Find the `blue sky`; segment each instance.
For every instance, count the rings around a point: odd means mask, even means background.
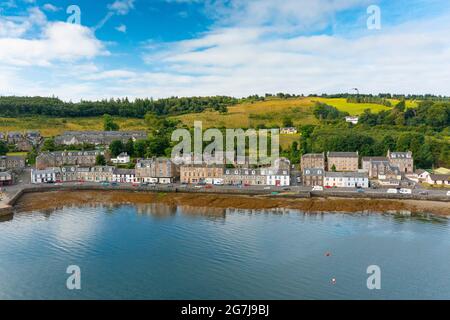
[[[346,92],[355,87],[366,93],[390,92],[395,93],[429,93],[450,95],[450,36],[450,2],[445,0],[165,0],[3,0],[0,4],[0,95],[56,95],[66,100],[95,99],[114,97],[154,97],[206,95],[222,94],[240,96],[270,92],[311,93],[325,93]],[[369,29],[367,7],[377,5],[381,14],[381,29]],[[75,4],[81,9],[81,25],[68,24],[66,8]]]

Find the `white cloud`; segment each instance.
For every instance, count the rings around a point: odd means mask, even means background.
[[[108,5],[108,9],[119,15],[124,15],[128,14],[130,10],[134,8],[134,0],[117,0],[112,3]]]
[[[230,0],[227,5],[219,0],[211,0],[219,5],[211,15],[220,18],[210,31],[196,36],[192,39],[168,43],[149,41],[141,53],[146,64],[133,70],[127,67],[128,57],[122,58],[123,64],[109,69],[91,59],[107,53],[103,45],[87,28],[44,23],[44,33],[37,39],[18,38],[32,28],[27,24],[24,32],[19,28],[23,22],[13,21],[17,36],[0,39],[0,94],[11,93],[30,95],[56,95],[67,100],[93,99],[115,97],[154,97],[208,95],[220,94],[238,96],[269,92],[316,93],[345,92],[357,86],[363,92],[421,93],[450,94],[450,40],[447,35],[450,28],[450,16],[405,23],[392,27],[383,26],[382,31],[368,31],[365,27],[366,10],[361,10],[361,27],[346,34],[321,34],[315,31],[333,24],[333,16],[338,12],[360,6],[368,1],[360,0],[318,0],[315,5],[310,1],[300,0],[272,1],[266,0],[256,1]],[[126,1],[118,1],[128,6],[114,5],[111,3],[111,15],[127,13],[134,5]],[[32,25],[43,23],[37,14]],[[40,72],[36,66],[46,66]]]
[[[20,37],[31,31],[36,28],[40,28],[47,23],[47,19],[44,13],[40,9],[36,7],[32,7],[27,10],[27,16],[0,16],[0,38],[13,38]]]
[[[52,12],[56,12],[61,10],[61,8],[49,3],[47,3],[43,5],[43,9],[46,11]]]
[[[0,58],[1,64],[27,66],[44,66],[49,65],[55,61],[76,61],[82,59],[91,59],[99,55],[103,55],[108,54],[101,42],[95,38],[91,30],[85,27],[79,25],[60,22],[50,23],[44,29],[43,36],[39,39],[6,38],[0,39]]]
[[[120,25],[115,28],[115,29],[120,32],[122,33],[126,33],[127,29],[127,26],[123,24]]]

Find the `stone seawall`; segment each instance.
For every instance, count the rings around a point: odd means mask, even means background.
[[[115,187],[96,185],[64,185],[60,186],[48,185],[38,185],[34,186],[28,186],[16,192],[4,206],[0,210],[0,216],[11,215],[16,204],[24,194],[57,191],[69,191],[73,192],[80,191],[113,191],[136,192],[172,193],[209,194],[259,196],[265,196],[269,198],[288,198],[293,199],[297,198],[301,199],[310,198],[337,198],[360,199],[408,200],[430,201],[445,202],[450,202],[450,197],[434,195],[414,195],[416,194],[407,195],[380,193],[341,192],[337,191],[315,192],[306,191],[296,192],[291,191],[274,195],[272,190],[253,190],[248,188],[230,189],[213,188],[211,189],[204,188],[200,189],[186,188],[178,188],[165,186],[147,187],[119,186]]]

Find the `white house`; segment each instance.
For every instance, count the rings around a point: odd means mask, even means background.
[[[261,169],[261,175],[262,175],[266,177],[266,185],[271,186],[289,186],[290,184],[290,177],[289,170],[285,169],[275,170],[277,169],[268,168],[265,168]]]
[[[427,183],[433,185],[450,185],[450,175],[431,174],[430,174],[425,181]]]
[[[296,128],[292,127],[286,127],[284,128],[280,128],[280,134],[297,134],[298,132],[298,130]]]
[[[115,164],[126,164],[130,163],[130,157],[126,152],[120,154],[115,158],[110,160]]]
[[[359,117],[353,116],[348,116],[346,117],[345,118],[346,122],[351,123],[355,125],[358,124],[359,120]]]
[[[115,169],[113,172],[113,176],[112,180],[113,182],[124,183],[137,183],[139,179],[136,178],[135,170],[133,169]]]
[[[60,168],[47,168],[49,169],[39,170],[34,170],[34,168],[31,172],[31,183],[36,184],[44,183],[48,183],[60,181],[61,177],[61,172]]]
[[[361,187],[362,188],[369,188],[369,179],[367,174],[359,172],[325,172],[324,179],[324,186],[327,187],[351,188]]]

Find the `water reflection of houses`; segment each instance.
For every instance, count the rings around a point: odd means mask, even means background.
[[[195,217],[195,216],[199,216],[206,217],[214,219],[225,219],[226,215],[227,209],[223,208],[203,207],[199,207],[183,205],[178,207],[178,208],[183,215]]]
[[[139,204],[135,204],[136,208],[138,214],[145,215],[150,215],[154,217],[161,218],[165,218],[173,216],[175,216],[177,212],[177,206],[175,205],[171,205],[160,203],[137,203]]]

